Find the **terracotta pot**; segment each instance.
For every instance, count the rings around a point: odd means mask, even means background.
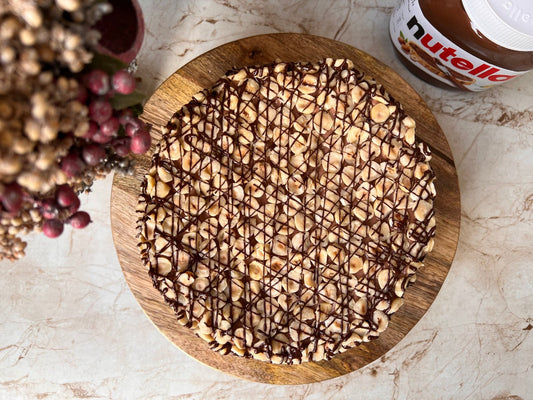
[[[143,41],[145,28],[143,16],[141,8],[137,0],[108,0],[113,7],[113,11],[105,16],[93,27],[103,35],[97,48],[98,52],[117,58],[126,63],[130,63],[136,56],[139,51]]]

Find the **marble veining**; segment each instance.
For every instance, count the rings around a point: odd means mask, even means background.
[[[395,56],[388,38],[387,21],[395,3],[388,0],[275,0],[267,1],[251,0],[142,0],[148,33],[139,56],[138,74],[143,77],[142,89],[150,93],[169,75],[195,57],[223,43],[256,34],[279,32],[304,32],[337,39],[366,51],[397,70],[422,96],[433,111],[449,141],[455,160],[461,188],[462,214],[461,233],[456,258],[441,291],[426,315],[398,345],[375,362],[353,373],[321,383],[292,386],[276,386],[245,381],[204,366],[177,349],[160,334],[142,312],[124,280],[112,242],[109,209],[112,177],[98,182],[90,196],[82,197],[82,204],[95,222],[86,230],[65,233],[60,240],[32,236],[27,257],[17,263],[1,262],[0,292],[0,399],[247,399],[387,399],[454,399],[531,400],[533,391],[533,89],[533,72],[488,92],[476,94],[460,93],[432,87],[410,74]]]

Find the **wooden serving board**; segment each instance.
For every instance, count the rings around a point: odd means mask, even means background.
[[[179,348],[202,363],[231,374],[254,381],[279,384],[300,384],[320,381],[352,372],[382,356],[402,339],[425,313],[439,292],[453,260],[458,240],[460,220],[460,199],[458,181],[452,155],[446,139],[430,110],[417,93],[399,76],[387,66],[365,53],[348,45],[325,38],[300,34],[271,34],[251,37],[226,44],[201,55],[174,73],[159,87],[146,104],[143,119],[153,125],[152,135],[156,143],[161,136],[160,129],[181,106],[189,102],[194,94],[210,86],[231,68],[282,61],[317,61],[324,58],[349,58],[361,70],[376,78],[404,107],[417,123],[417,136],[431,147],[433,154],[431,164],[436,174],[437,197],[435,202],[437,226],[434,250],[425,260],[425,267],[418,272],[416,283],[406,290],[404,306],[393,315],[388,328],[378,339],[338,355],[329,361],[310,362],[299,365],[276,365],[229,355],[224,356],[209,350],[207,343],[197,337],[189,330],[179,325],[172,310],[153,286],[148,274],[141,262],[137,247],[135,210],[141,182],[150,164],[150,155],[138,157],[134,176],[115,175],[112,192],[111,218],[114,241],[125,278],[137,300],[146,314],[161,332]]]

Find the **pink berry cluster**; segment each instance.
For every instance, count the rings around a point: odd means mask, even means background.
[[[57,187],[55,195],[53,198],[46,199],[41,202],[42,213],[45,220],[42,227],[43,233],[47,236],[53,238],[58,237],[63,231],[65,222],[69,224],[73,227],[79,229],[86,227],[91,221],[89,214],[84,211],[79,211],[80,203],[80,199],[71,187],[67,185],[62,185]]]
[[[6,186],[0,198],[0,202],[4,212],[14,215],[20,210],[25,200],[32,200],[39,207],[38,209],[44,220],[42,226],[42,230],[45,235],[52,238],[58,237],[63,231],[65,222],[73,227],[80,229],[86,227],[91,221],[89,214],[87,212],[79,210],[80,204],[80,199],[74,190],[67,184],[61,185],[56,188],[54,196],[50,198],[40,199],[28,199],[29,195],[15,182]]]
[[[61,160],[61,168],[68,177],[74,177],[80,174],[85,170],[103,163],[111,153],[121,158],[127,156],[131,153],[144,154],[149,150],[151,143],[151,137],[145,123],[135,116],[131,108],[120,110],[115,110],[112,105],[111,98],[117,94],[122,95],[129,95],[134,92],[136,85],[134,77],[125,70],[120,70],[111,75],[99,69],[93,69],[82,78],[78,100],[88,106],[89,118],[89,128],[86,133],[81,139],[84,143],[78,147],[73,147],[69,153]],[[48,206],[51,212],[43,212],[43,216],[47,218],[43,225],[43,233],[50,237],[57,237],[62,233],[64,222],[76,228],[83,228],[89,224],[90,218],[86,212],[78,211],[79,199],[70,187],[65,185],[58,187],[54,201],[49,202]],[[59,219],[58,215],[67,215],[63,220]]]
[[[117,94],[126,95],[132,94],[136,87],[135,78],[125,70],[119,70],[110,76],[102,70],[94,69],[83,77],[78,100],[88,106],[89,116],[89,127],[83,138],[85,142],[81,148],[73,148],[71,152],[64,157],[61,162],[61,169],[70,177],[78,175],[87,167],[93,167],[103,162],[111,151],[119,157],[126,157],[129,153],[144,154],[150,148],[151,138],[145,123],[135,116],[130,108],[122,110],[114,110],[111,101],[112,97]]]
[[[143,154],[149,150],[151,143],[151,136],[144,122],[135,116],[131,108],[120,110],[114,110],[111,99],[116,95],[129,95],[134,92],[136,85],[134,77],[125,70],[120,70],[110,75],[99,69],[93,69],[82,77],[78,101],[88,106],[89,128],[81,140],[81,145],[73,147],[60,163],[61,168],[70,179],[81,174],[86,170],[104,163],[108,157],[114,154],[120,158],[128,156],[130,153]],[[50,237],[57,237],[62,233],[64,222],[76,228],[83,228],[89,224],[90,218],[86,212],[78,211],[79,200],[75,192],[67,184],[57,188],[55,198],[44,204],[49,210],[43,210],[43,215],[46,219],[43,225],[43,233]]]

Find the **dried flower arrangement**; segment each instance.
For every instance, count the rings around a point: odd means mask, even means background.
[[[135,89],[136,81],[123,62],[95,52],[100,35],[93,27],[111,8],[109,2],[98,0],[0,0],[0,259],[16,260],[23,257],[26,245],[21,236],[33,231],[41,231],[50,238],[60,236],[66,224],[74,228],[82,228],[90,224],[90,216],[80,209],[79,193],[89,190],[95,179],[103,177],[112,170],[127,172],[131,167],[130,153],[142,154],[149,149],[151,140],[148,127],[139,119],[142,97]]]

